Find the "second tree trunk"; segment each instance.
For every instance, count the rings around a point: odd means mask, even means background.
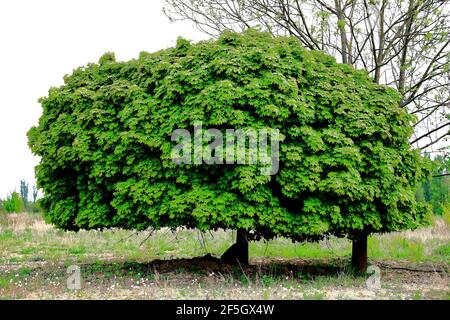
[[[236,242],[228,249],[225,252],[221,257],[221,263],[235,264],[248,265],[249,246],[248,244],[247,233],[245,229],[238,229],[237,231]]]
[[[366,272],[368,262],[367,253],[367,234],[358,234],[353,240],[352,243],[352,268],[358,273],[362,274]]]

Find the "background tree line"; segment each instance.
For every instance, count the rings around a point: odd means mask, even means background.
[[[0,212],[14,213],[27,212],[39,212],[40,210],[37,202],[38,198],[38,189],[34,184],[30,193],[29,184],[25,180],[21,180],[20,183],[19,192],[15,191],[11,192],[4,200],[0,199]]]
[[[432,175],[418,187],[416,196],[419,201],[422,201],[430,204],[434,214],[441,215],[450,214],[450,158],[438,155],[431,163],[433,168]],[[429,159],[429,153],[424,155]]]

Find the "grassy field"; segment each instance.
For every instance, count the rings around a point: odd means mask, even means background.
[[[450,226],[442,218],[435,221],[434,226],[414,231],[373,236],[369,240],[369,262],[381,268],[381,289],[368,289],[365,278],[352,276],[347,268],[352,245],[348,240],[333,238],[317,243],[293,243],[286,239],[252,243],[250,247],[251,265],[247,267],[236,267],[220,264],[217,258],[232,244],[233,232],[218,231],[204,234],[189,230],[146,232],[137,233],[130,231],[116,229],[101,231],[64,232],[44,223],[39,214],[0,214],[0,297],[4,299],[247,299],[449,299]],[[82,290],[67,290],[67,267],[71,265],[77,265],[81,267]]]

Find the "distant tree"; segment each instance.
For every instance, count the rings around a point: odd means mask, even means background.
[[[25,180],[21,180],[20,183],[20,194],[21,198],[23,201],[25,208],[26,209],[28,209],[28,205],[29,199],[28,201],[29,189],[29,185]]]
[[[19,193],[13,191],[7,198],[4,202],[4,207],[7,213],[18,213],[23,212],[24,208],[24,204],[19,194]]]
[[[32,198],[33,196],[33,203],[36,204],[36,202],[38,194],[38,190],[36,186],[37,185],[33,185]]]

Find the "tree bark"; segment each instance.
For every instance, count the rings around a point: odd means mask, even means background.
[[[362,274],[366,272],[368,262],[367,253],[367,234],[363,233],[358,235],[353,239],[352,244],[352,268],[358,273]]]
[[[342,55],[342,63],[347,64],[351,64],[349,60],[349,57],[350,53],[348,50],[348,43],[347,36],[345,28],[345,18],[341,2],[340,0],[335,0],[335,7],[338,20],[338,27],[340,34],[341,45]]]
[[[237,231],[236,242],[228,249],[225,252],[221,257],[221,262],[224,263],[233,264],[248,265],[248,260],[249,248],[247,236],[247,231],[244,229],[238,229]]]

